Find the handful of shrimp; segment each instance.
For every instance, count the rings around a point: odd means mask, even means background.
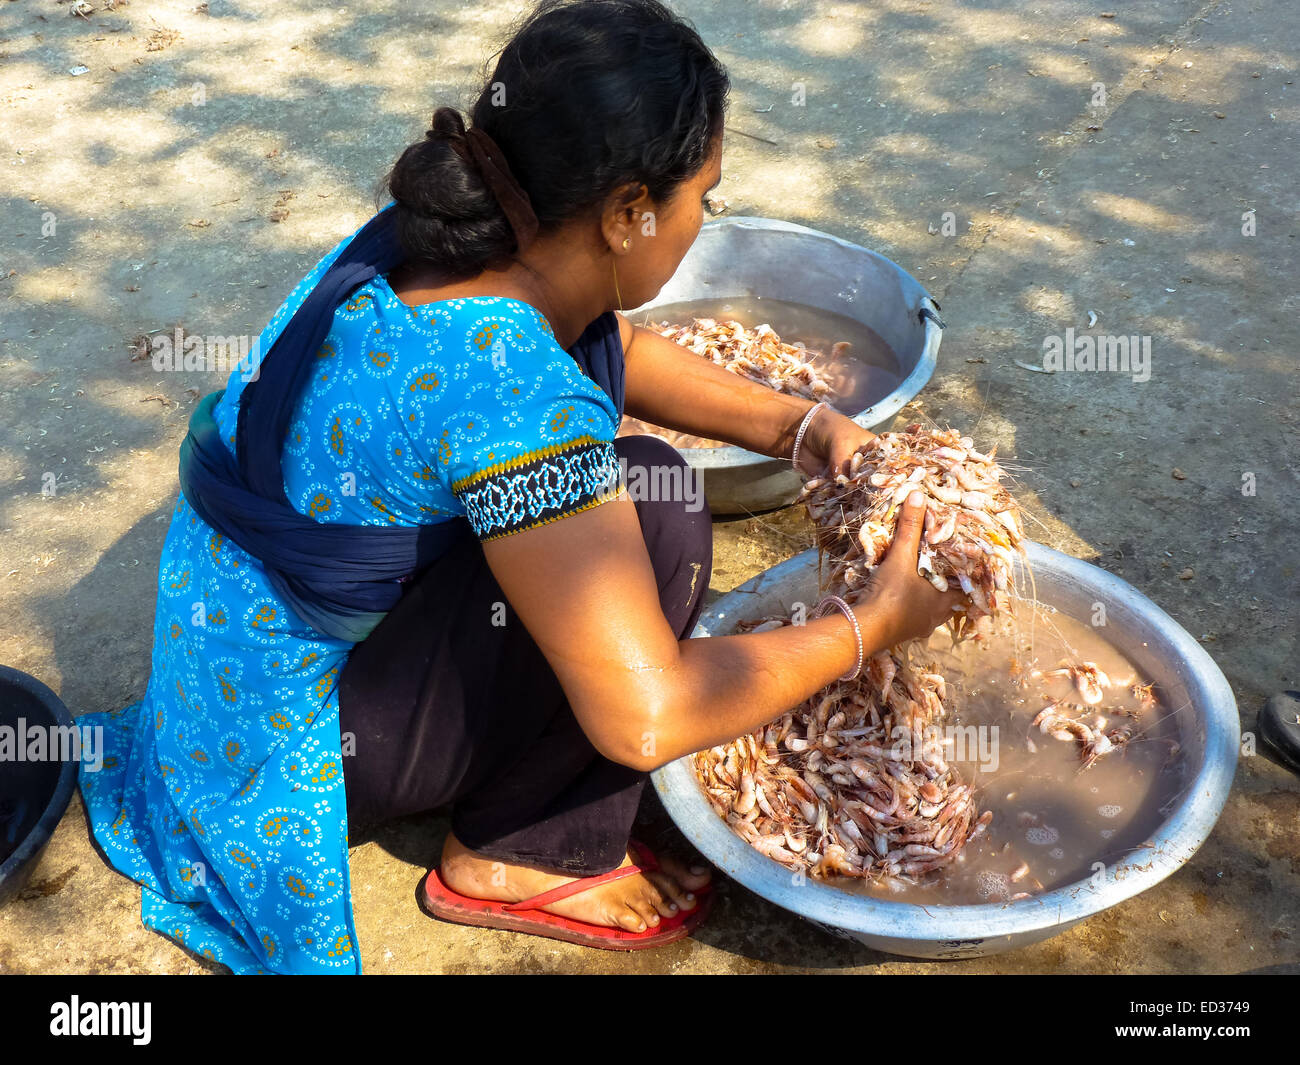
[[[986,631],[1000,606],[1000,595],[1009,590],[1016,554],[1022,552],[1023,537],[1018,507],[1001,482],[1004,472],[992,455],[976,451],[972,440],[952,430],[929,430],[912,423],[904,432],[879,435],[852,457],[850,474],[809,480],[800,497],[818,528],[818,547],[833,559],[827,589],[852,603],[892,541],[902,503],[914,489],[923,492],[927,507],[918,570],[943,592],[958,584],[969,601],[964,613],[953,621],[955,637]]]

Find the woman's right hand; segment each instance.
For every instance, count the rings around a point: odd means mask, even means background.
[[[860,624],[871,626],[881,647],[891,647],[911,639],[925,639],[938,627],[952,617],[955,609],[964,605],[964,595],[956,588],[942,593],[918,572],[918,557],[923,531],[925,512],[924,495],[914,490],[903,504],[894,539],[883,560],[872,573],[864,591],[853,606]]]

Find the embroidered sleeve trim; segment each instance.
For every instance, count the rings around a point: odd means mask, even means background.
[[[487,467],[469,476],[452,482],[452,492],[458,495],[479,482],[511,470],[531,465],[540,459],[558,454],[583,445],[600,445],[608,444],[589,435],[584,435],[569,441],[560,442],[527,452],[510,460]]]
[[[612,443],[584,436],[564,444],[552,445],[487,469],[456,483],[455,491],[477,536],[484,542],[559,520],[623,495],[619,460]]]

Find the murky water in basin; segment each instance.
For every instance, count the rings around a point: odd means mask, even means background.
[[[1186,764],[1180,752],[1177,713],[1155,688],[1156,704],[1143,710],[1130,685],[1148,682],[1098,630],[1043,606],[1035,610],[1021,602],[1016,623],[1008,616],[983,646],[967,642],[954,650],[946,633],[936,633],[926,648],[946,680],[954,746],[949,759],[977,789],[977,808],[995,813],[990,827],[929,885],[871,885],[858,881],[830,881],[845,890],[908,902],[950,904],[1001,902],[1022,891],[1034,894],[1089,878],[1101,863],[1110,866],[1151,838],[1186,789]],[[1045,672],[1084,661],[1094,662],[1111,680],[1100,703],[1072,715],[1087,722],[1102,715],[1107,729],[1129,724],[1134,735],[1127,745],[1083,770],[1079,742],[1059,740],[1030,724],[1051,698],[1086,705],[1070,677],[1028,679],[1033,670]]]

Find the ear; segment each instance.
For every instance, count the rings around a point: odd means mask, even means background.
[[[643,213],[654,210],[652,200],[644,183],[628,183],[617,187],[607,196],[601,217],[602,235],[607,245],[613,250],[621,249],[625,239],[634,236],[639,229]]]

